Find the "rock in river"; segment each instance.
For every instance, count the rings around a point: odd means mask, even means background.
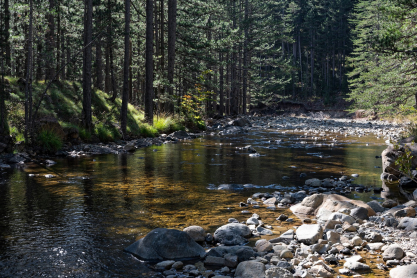
[[[254,261],[244,261],[246,262],[241,262],[238,266],[235,273],[235,278],[265,278],[265,266],[263,263]]]
[[[296,230],[296,234],[298,241],[309,245],[314,244],[320,239],[323,237],[323,231],[322,227],[318,224],[314,224],[308,225],[309,224],[305,224],[301,226]]]
[[[399,266],[390,270],[390,277],[393,278],[402,278],[406,277],[409,278],[413,277],[417,277],[417,265],[415,264],[411,265],[403,266]]]
[[[198,226],[189,226],[182,231],[186,232],[189,235],[197,242],[201,242],[205,241],[206,236],[206,232],[205,231],[202,227]]]
[[[246,243],[247,241],[245,238],[249,237],[253,234],[247,225],[235,223],[231,223],[226,225],[225,225],[217,229],[214,234],[214,239],[219,242],[225,245],[240,245]]]
[[[199,259],[205,257],[205,249],[198,244],[185,232],[171,229],[157,228],[150,232],[143,238],[135,242],[124,250],[143,260],[148,261],[177,260],[182,260]]]
[[[244,186],[240,184],[221,184],[220,186],[219,184],[218,190],[243,190],[244,188]]]

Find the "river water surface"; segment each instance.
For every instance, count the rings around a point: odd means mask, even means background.
[[[381,160],[377,158],[385,147],[383,140],[374,137],[348,138],[340,139],[331,134],[321,138],[304,138],[302,134],[264,130],[242,135],[226,137],[209,136],[198,139],[140,149],[133,154],[95,156],[91,157],[56,159],[57,164],[50,167],[28,165],[22,169],[3,171],[0,187],[0,277],[146,277],[146,269],[143,264],[130,255],[123,252],[123,249],[156,227],[183,229],[191,225],[200,225],[210,232],[227,222],[228,217],[234,217],[241,221],[246,219],[248,215],[242,215],[239,202],[244,201],[255,192],[299,191],[306,178],[300,178],[300,173],[306,173],[309,178],[337,178],[343,175],[360,174],[355,183],[373,187],[380,187]],[[258,188],[236,192],[228,192],[208,189],[224,183],[255,184]],[[366,201],[383,199],[372,191],[367,193],[352,193],[349,197]],[[250,144],[261,153],[262,157],[251,157],[240,148]],[[273,227],[279,224],[274,219],[285,210],[268,211],[269,222]],[[272,184],[281,185],[281,190],[264,188]],[[260,214],[266,209],[250,209]],[[54,178],[46,178],[45,174],[53,174]]]

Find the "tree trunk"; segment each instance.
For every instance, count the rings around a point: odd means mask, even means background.
[[[219,87],[219,92],[220,96],[219,103],[219,115],[223,116],[224,114],[224,67],[222,63],[223,63],[223,53],[219,52],[219,62],[220,66],[219,73],[220,82]]]
[[[3,40],[5,44],[5,61],[7,69],[6,70],[6,74],[11,72],[11,66],[12,68],[11,60],[11,56],[10,35],[10,17],[9,0],[4,0],[4,36]]]
[[[123,138],[126,139],[127,134],[126,130],[127,126],[127,112],[129,97],[129,79],[130,45],[130,0],[125,0],[125,40],[124,63],[124,76],[122,100],[121,117],[121,127]]]
[[[56,47],[56,62],[57,60],[55,72],[59,71],[60,65],[61,67],[60,56],[60,47],[61,39],[60,41],[61,29],[61,20],[60,5],[58,5],[57,10],[57,31],[56,42],[57,40]],[[59,80],[60,76],[59,75],[55,78]]]
[[[86,46],[84,50],[83,57],[83,112],[82,110],[83,118],[83,123],[85,128],[90,132],[92,131],[92,122],[91,99],[91,90],[92,54],[92,48],[91,44],[89,44],[92,40],[92,28],[93,0],[85,0],[85,8],[84,31],[84,46]]]
[[[55,28],[54,15],[56,4],[55,5],[55,0],[49,0],[49,8],[50,12],[47,13],[47,17],[48,27],[46,34],[46,74],[45,79],[48,80],[52,80],[52,79],[55,75],[55,57],[54,53],[56,48],[55,33]]]
[[[42,61],[42,51],[43,47],[42,42],[38,42],[37,44],[37,48],[36,55],[37,53],[36,65],[37,63],[36,74],[35,79],[37,80],[41,80],[43,76]]]
[[[232,50],[232,54],[231,75],[231,85],[230,108],[230,112],[233,116],[238,114],[238,104],[237,93],[238,95],[237,88],[237,53],[236,49],[237,45],[235,44]],[[235,31],[236,27],[236,0],[232,0],[233,6],[233,28]]]
[[[174,101],[173,97],[174,81],[175,57],[175,53],[176,31],[176,22],[177,0],[168,0],[168,77],[167,75],[169,84],[168,90],[170,98],[169,101],[169,107],[168,111],[172,113],[174,112]]]
[[[61,54],[60,52],[61,58],[61,67],[63,67],[61,75],[61,77],[64,81],[66,78],[66,72],[65,63],[66,65],[65,58],[65,39],[64,30],[61,30]]]
[[[133,103],[133,97],[134,99],[133,92],[133,74],[132,70],[133,54],[132,56],[133,51],[132,46],[132,42],[130,38],[129,37],[129,88],[128,101],[129,103]],[[128,36],[130,37],[130,35]]]
[[[246,100],[247,94],[247,85],[248,65],[248,49],[249,29],[248,23],[249,15],[249,9],[248,4],[249,6],[248,0],[245,0],[245,26],[244,30],[245,38],[244,42],[243,61],[244,66],[243,79],[243,96],[242,103],[243,101],[242,110],[243,114],[246,114],[247,110],[246,102],[248,101]]]
[[[33,39],[32,41],[33,35],[33,1],[31,0],[29,2],[30,7],[29,10],[29,26],[27,44],[27,68],[26,73],[25,96],[25,132],[24,134],[26,143],[29,143],[29,134],[31,133],[31,129],[32,101],[32,61],[33,52],[32,47]]]
[[[108,19],[107,17],[108,22],[107,29],[107,37],[106,41],[105,58],[106,63],[105,66],[105,92],[109,94],[112,89],[111,88],[111,69],[110,54],[112,46],[112,18],[111,13],[112,13],[111,9],[112,5],[111,4],[111,0],[107,0],[107,11]]]
[[[153,0],[146,0],[146,65],[145,63],[146,71],[146,82],[145,105],[145,119],[149,124],[153,125],[153,98],[154,94],[153,85],[153,29]]]

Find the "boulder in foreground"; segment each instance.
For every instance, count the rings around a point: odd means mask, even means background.
[[[184,260],[199,259],[205,257],[205,251],[203,247],[198,244],[185,232],[171,229],[157,228],[149,233],[143,238],[135,242],[124,250],[143,260],[148,261],[177,260]]]
[[[390,277],[393,278],[410,278],[417,277],[417,265],[415,264],[411,264],[413,265],[399,266],[390,270]]]

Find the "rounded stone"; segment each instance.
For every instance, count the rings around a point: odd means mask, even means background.
[[[185,232],[193,239],[197,242],[204,242],[206,237],[206,233],[204,229],[202,227],[198,226],[190,226],[182,230]]]
[[[386,260],[399,260],[403,258],[404,256],[404,252],[402,248],[398,245],[395,244],[390,246],[384,251],[383,255],[383,259]]]

